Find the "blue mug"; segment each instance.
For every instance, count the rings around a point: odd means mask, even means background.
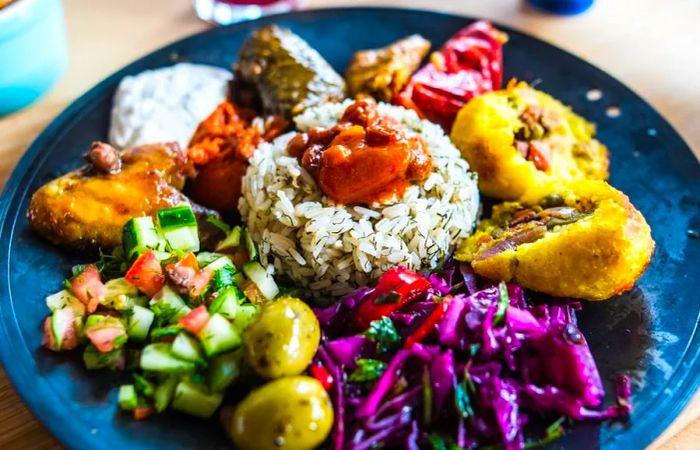
[[[14,112],[34,102],[46,92],[58,79],[64,71],[67,63],[67,47],[65,25],[61,0],[16,0],[0,10],[0,116]]]

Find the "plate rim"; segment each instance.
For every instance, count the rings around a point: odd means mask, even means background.
[[[24,342],[11,299],[4,299],[9,291],[11,257],[10,250],[17,220],[23,211],[11,211],[11,206],[15,203],[22,188],[21,181],[29,172],[32,165],[50,156],[53,152],[49,141],[60,136],[60,129],[71,116],[79,115],[84,104],[106,94],[106,88],[126,75],[133,66],[154,55],[168,49],[174,50],[184,42],[204,35],[216,33],[223,29],[231,30],[248,28],[261,24],[307,16],[342,15],[346,13],[386,14],[406,12],[462,19],[468,22],[487,20],[508,33],[518,34],[575,59],[579,63],[589,66],[615,82],[619,88],[639,99],[664,122],[691,154],[695,154],[684,138],[662,114],[652,104],[613,75],[570,51],[557,46],[527,32],[493,20],[426,8],[381,7],[363,6],[355,7],[354,6],[311,9],[271,15],[222,27],[217,27],[194,33],[166,44],[134,59],[101,80],[75,99],[56,116],[51,121],[32,142],[13,168],[0,195],[0,238],[6,234],[6,227],[10,226],[10,237],[1,248],[6,249],[0,257],[0,271],[5,265],[7,276],[0,277],[0,360],[12,387],[35,418],[60,442],[70,448],[109,448],[109,445],[101,445],[94,439],[81,439],[90,436],[89,431],[80,434],[81,426],[63,416],[45,400],[37,396],[30,383],[21,382],[22,366],[14,363],[11,345],[13,332]],[[635,430],[645,428],[645,434],[629,430],[619,439],[610,439],[610,448],[644,448],[660,436],[688,404],[700,385],[700,324],[696,323],[678,365],[691,357],[689,370],[682,377],[677,369],[667,381],[665,387],[673,383],[686,389],[677,389],[674,397],[665,396],[658,408],[665,407],[671,401],[667,411],[671,413],[652,423],[643,418],[634,423]],[[4,311],[9,306],[13,328],[9,330]],[[33,354],[26,349],[33,359]]]

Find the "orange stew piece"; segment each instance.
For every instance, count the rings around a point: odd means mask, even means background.
[[[193,183],[192,192],[195,200],[205,206],[222,211],[231,211],[236,209],[241,190],[241,179],[247,168],[247,162],[257,146],[264,140],[274,139],[288,126],[284,120],[276,117],[269,118],[264,125],[264,131],[250,125],[255,113],[251,110],[238,108],[228,101],[224,101],[205,120],[200,123],[189,144],[188,155],[199,169],[198,174]]]
[[[323,192],[335,202],[343,204],[370,204],[401,196],[410,183],[424,181],[432,170],[432,161],[422,138],[391,118],[379,114],[376,103],[362,98],[349,106],[338,123],[329,129],[315,128],[306,133],[299,133],[288,144],[288,153],[300,159],[302,166],[314,175]]]

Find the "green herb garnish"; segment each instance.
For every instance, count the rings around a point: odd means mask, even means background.
[[[401,339],[391,319],[385,316],[380,319],[375,320],[371,322],[369,328],[365,331],[364,336],[376,343],[379,352],[386,352],[398,346],[401,340]]]
[[[363,383],[373,381],[377,379],[382,375],[386,368],[387,364],[379,360],[368,358],[361,358],[356,361],[356,368],[350,375],[348,380],[352,383]]]

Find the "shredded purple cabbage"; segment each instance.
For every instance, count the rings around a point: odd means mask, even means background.
[[[362,450],[380,447],[418,449],[435,447],[436,439],[455,449],[473,449],[481,446],[500,445],[507,450],[521,450],[526,446],[526,425],[536,418],[561,416],[575,420],[625,419],[631,412],[629,377],[623,376],[617,380],[615,391],[616,404],[601,410],[604,393],[601,379],[586,340],[576,324],[576,312],[580,303],[563,299],[549,299],[545,302],[533,302],[519,285],[512,284],[500,285],[477,277],[468,265],[450,262],[440,271],[429,276],[430,288],[388,315],[403,344],[386,351],[364,335],[365,330],[357,329],[357,308],[372,294],[372,289],[362,288],[335,305],[316,311],[324,335],[318,359],[334,378],[334,384],[330,391],[337,416],[332,440],[334,449]],[[347,381],[359,358],[379,359],[387,366],[373,382],[357,384]],[[426,322],[431,327],[426,334],[418,332]],[[427,322],[438,313],[437,322]]]

